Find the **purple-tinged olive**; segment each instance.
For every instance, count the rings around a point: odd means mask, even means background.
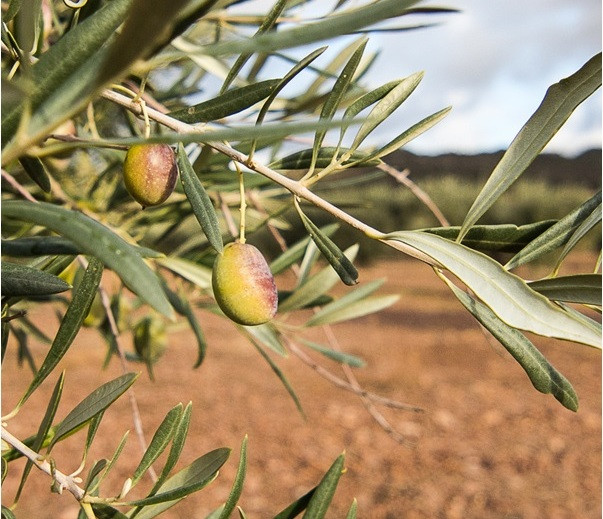
[[[175,154],[171,147],[166,144],[141,144],[133,146],[128,150],[124,164],[124,181],[126,188],[132,197],[144,207],[159,205],[167,199],[174,189],[178,172]]]
[[[234,242],[225,246],[223,252],[216,257],[213,268],[212,284],[215,298],[222,311],[236,323],[244,325],[259,325],[271,320],[276,314],[278,303],[278,295],[274,278],[266,261],[261,252],[253,245]]]

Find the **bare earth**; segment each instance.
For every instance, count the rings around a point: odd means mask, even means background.
[[[229,446],[234,451],[215,482],[170,510],[165,518],[203,518],[226,499],[237,467],[239,446],[245,434],[249,435],[249,462],[245,490],[240,503],[250,518],[271,517],[318,482],[333,460],[345,450],[347,470],[340,482],[329,518],[344,518],[354,496],[358,499],[360,518],[435,518],[566,519],[601,518],[601,352],[582,346],[539,338],[532,339],[550,361],[572,382],[581,400],[578,414],[565,409],[550,396],[537,393],[522,370],[501,347],[491,344],[431,270],[415,262],[388,262],[361,269],[361,281],[389,277],[382,293],[400,293],[400,302],[383,313],[332,327],[344,350],[364,357],[368,366],[355,372],[363,387],[378,394],[424,408],[424,414],[380,408],[396,430],[415,442],[414,448],[399,445],[371,418],[357,396],[334,387],[293,355],[276,359],[300,397],[308,418],[304,420],[267,364],[231,325],[214,316],[199,313],[209,344],[207,359],[199,369],[191,370],[197,353],[189,331],[173,333],[169,351],[157,366],[155,384],[143,373],[134,387],[148,441],[167,411],[179,402],[194,402],[191,429],[179,467],[216,447]],[[122,373],[116,359],[105,372],[100,369],[105,349],[94,330],[84,330],[62,363],[67,375],[59,419],[96,387]],[[71,495],[50,494],[50,478],[35,470],[30,477],[16,512],[18,518],[76,518],[78,509]],[[110,457],[124,432],[133,428],[129,399],[124,395],[106,414],[89,460]],[[18,368],[13,342],[3,366],[2,395],[3,413],[10,411],[32,378],[26,367]],[[34,434],[57,376],[53,375],[8,426],[19,438]],[[140,459],[140,450],[133,430],[124,452],[102,493],[114,496]],[[82,431],[52,451],[59,470],[67,473],[76,470],[85,435]],[[24,463],[15,461],[2,489],[3,503],[11,504]],[[33,316],[49,333],[57,327],[55,317]],[[32,348],[39,366],[47,347],[32,341]],[[341,377],[340,367],[311,353],[323,365]],[[150,484],[149,478],[133,491],[133,497],[141,497]],[[325,343],[319,329],[310,337]],[[129,347],[129,337],[123,336],[124,347]],[[133,363],[132,372],[142,367]]]

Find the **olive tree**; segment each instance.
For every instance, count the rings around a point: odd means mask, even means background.
[[[397,297],[377,294],[381,283],[357,284],[356,246],[340,249],[334,234],[338,225],[351,227],[356,234],[429,265],[465,309],[512,355],[537,391],[550,394],[569,410],[577,411],[579,400],[569,381],[546,360],[525,332],[600,348],[600,327],[586,311],[601,306],[601,274],[559,275],[559,267],[581,238],[601,221],[601,192],[557,221],[479,225],[480,218],[520,176],[573,112],[601,83],[601,54],[592,58],[571,76],[552,85],[491,174],[460,226],[450,226],[430,198],[407,178],[404,183],[431,209],[440,226],[385,233],[326,200],[318,188],[326,182],[344,182],[357,167],[396,175],[383,158],[441,121],[451,109],[439,107],[386,143],[369,147],[365,139],[411,96],[423,78],[422,71],[368,89],[366,77],[374,58],[367,50],[368,34],[378,21],[401,19],[399,30],[420,29],[407,15],[451,12],[406,0],[380,0],[351,7],[341,0],[322,18],[303,22],[296,14],[303,1],[277,0],[263,15],[244,15],[230,9],[241,0],[56,0],[12,0],[2,3],[2,182],[2,357],[10,346],[27,348],[25,337],[39,332],[27,315],[31,308],[44,304],[61,313],[61,323],[25,394],[2,419],[2,476],[17,477],[10,462],[24,456],[28,459],[18,495],[33,467],[47,473],[54,491],[69,491],[79,503],[82,517],[153,517],[212,482],[230,454],[228,447],[203,454],[186,467],[176,469],[187,435],[192,405],[176,404],[166,415],[118,496],[103,494],[103,485],[124,447],[126,433],[115,452],[89,466],[86,457],[105,411],[133,385],[141,363],[150,377],[167,344],[168,322],[181,321],[189,326],[197,345],[196,368],[204,362],[207,345],[203,330],[203,313],[214,313],[232,321],[276,374],[301,412],[303,404],[279,367],[279,356],[293,353],[305,362],[307,348],[349,367],[361,365],[360,358],[304,339],[304,329],[356,318],[389,307]],[[109,359],[119,356],[125,371],[89,394],[60,421],[56,417],[66,375],[55,370],[83,326],[95,327]],[[335,460],[317,485],[275,517],[324,517],[344,468],[343,454]],[[62,460],[51,457],[54,446],[84,427],[88,432],[81,456],[88,475],[84,481],[61,471]],[[245,481],[247,438],[243,438],[237,472],[230,496],[210,517],[228,517],[235,509]],[[512,271],[545,255],[557,254],[556,266],[547,278],[528,282]],[[32,416],[20,410],[47,377],[57,379],[44,416]],[[322,369],[332,382],[377,404],[388,400],[358,387],[351,370],[342,377]],[[127,496],[165,451],[165,462],[143,499],[132,500]],[[350,34],[359,35],[328,61],[322,42]],[[17,438],[11,432],[11,421],[23,418],[40,426],[30,438]],[[265,233],[281,248],[276,255],[246,242],[248,237]],[[294,291],[278,291],[273,277],[290,269],[297,281]],[[286,326],[286,317],[309,308],[314,310],[301,328]],[[293,218],[304,233],[288,241],[281,231]],[[319,226],[310,209],[331,215],[339,223]],[[107,268],[121,280],[118,290],[111,290],[102,277]],[[132,331],[134,348],[126,351],[118,338],[126,330]],[[350,286],[339,298],[331,293],[338,281]],[[135,306],[145,314],[134,322],[130,308]],[[396,408],[416,410],[413,406],[389,401]],[[3,505],[3,517],[13,517],[13,510]],[[347,517],[357,516],[354,501]]]

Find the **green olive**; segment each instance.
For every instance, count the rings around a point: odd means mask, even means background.
[[[178,172],[175,154],[171,147],[166,144],[141,144],[133,146],[128,150],[124,164],[124,181],[126,188],[132,197],[144,207],[159,205],[167,199],[174,189]]]
[[[224,314],[237,323],[244,325],[259,325],[272,319],[276,313],[278,302],[278,295],[274,279],[266,260],[258,249],[252,245],[234,242],[225,246],[223,252],[217,256],[213,267],[212,284],[216,300]]]

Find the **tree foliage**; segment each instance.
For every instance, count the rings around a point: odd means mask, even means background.
[[[600,348],[601,329],[588,313],[601,307],[601,274],[558,276],[560,264],[601,219],[601,192],[556,222],[533,222],[528,225],[477,225],[480,218],[520,176],[581,102],[601,86],[601,55],[594,56],[572,75],[552,85],[492,173],[460,226],[383,233],[322,198],[317,189],[327,180],[344,182],[347,171],[362,167],[386,173],[383,158],[441,121],[451,109],[439,107],[388,141],[372,148],[365,139],[411,98],[423,79],[423,71],[372,88],[365,79],[373,60],[367,34],[387,19],[411,20],[399,30],[419,29],[408,15],[446,13],[449,9],[416,7],[416,1],[382,0],[351,6],[342,0],[320,20],[301,20],[298,0],[277,0],[266,14],[245,16],[232,7],[246,2],[222,0],[82,0],[74,1],[12,0],[2,3],[2,146],[3,186],[2,209],[2,357],[12,335],[23,349],[33,329],[26,313],[36,305],[50,305],[61,313],[61,324],[28,390],[3,421],[3,477],[12,471],[11,462],[24,455],[29,459],[20,488],[34,465],[52,478],[54,491],[69,490],[80,503],[83,517],[154,517],[212,482],[231,453],[228,447],[205,453],[183,468],[175,469],[187,435],[192,406],[175,405],[159,426],[135,470],[117,497],[102,494],[102,484],[122,452],[126,434],[113,456],[91,465],[84,486],[60,471],[61,460],[50,457],[52,447],[82,428],[88,429],[83,462],[106,410],[135,383],[136,375],[128,372],[91,392],[61,422],[54,422],[65,375],[55,370],[83,325],[96,327],[110,359],[117,355],[127,362],[145,364],[150,373],[161,356],[165,323],[185,321],[197,341],[197,367],[203,363],[207,345],[200,316],[207,312],[222,315],[212,289],[212,264],[227,242],[252,239],[268,229],[283,248],[269,263],[274,275],[290,268],[298,278],[294,291],[280,291],[277,318],[258,326],[237,326],[278,377],[302,413],[303,405],[279,366],[279,357],[309,349],[351,367],[363,366],[362,359],[306,339],[303,331],[380,311],[394,303],[398,296],[377,293],[382,283],[357,284],[356,245],[342,251],[333,236],[336,226],[317,226],[307,209],[316,207],[375,242],[430,265],[468,312],[510,352],[538,391],[551,394],[564,406],[576,412],[579,400],[569,381],[547,361],[525,334],[530,333]],[[174,193],[163,204],[143,209],[127,194],[121,176],[126,149],[139,143],[167,143],[175,148],[179,175]],[[275,517],[324,517],[345,467],[343,454],[336,459],[319,483]],[[10,433],[10,422],[47,376],[58,380],[36,436],[20,440]],[[242,440],[238,470],[228,500],[209,517],[227,517],[236,509],[246,473],[247,439]],[[551,253],[559,255],[556,267],[548,278],[529,282],[511,271]],[[129,500],[127,495],[165,450],[168,454],[154,486],[141,499]],[[291,244],[281,234],[293,213],[308,234]],[[322,46],[337,36],[358,34],[329,61]],[[142,329],[136,349],[125,353],[118,340],[122,330]],[[111,294],[103,280],[103,269],[113,270],[122,286]],[[291,315],[297,320],[307,307],[315,310],[298,328],[286,324]],[[132,306],[147,309],[143,324],[132,322]],[[338,282],[350,286],[342,297],[331,295]],[[500,251],[515,253],[506,264],[499,263]],[[298,49],[305,44],[313,49],[304,56]],[[3,506],[3,517],[12,517],[12,510]],[[354,501],[347,516],[357,515]],[[292,137],[310,133],[310,140]]]

